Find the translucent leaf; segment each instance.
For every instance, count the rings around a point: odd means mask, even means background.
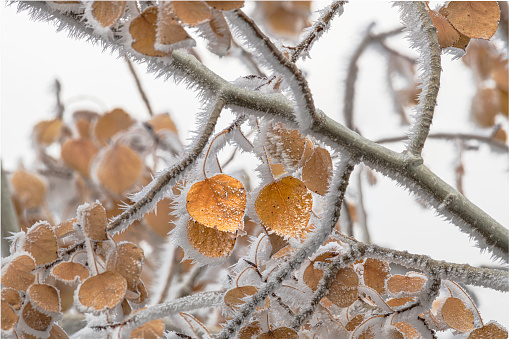
[[[33,284],[28,288],[27,293],[30,299],[32,304],[36,305],[38,309],[49,315],[60,312],[61,310],[60,299],[58,291],[55,287],[47,284]]]
[[[282,339],[298,339],[299,337],[296,331],[290,328],[286,327],[282,327],[263,333],[256,338],[259,339],[267,339],[271,338]]]
[[[339,270],[334,280],[330,286],[329,293],[327,296],[330,301],[339,307],[347,307],[357,300],[358,296],[358,291],[359,279],[357,275],[354,270],[350,267],[346,267]]]
[[[108,258],[107,265],[107,269],[121,274],[127,280],[127,288],[130,290],[135,290],[141,275],[144,260],[145,260],[144,252],[141,248],[130,242],[124,242],[117,245],[116,249]]]
[[[460,33],[453,27],[443,15],[433,10],[427,10],[432,20],[433,24],[437,30],[437,36],[440,47],[444,48],[452,46],[458,41],[460,37]]]
[[[172,3],[174,11],[177,17],[183,22],[191,26],[199,24],[211,19],[212,15],[210,8],[204,2],[200,1],[173,1]]]
[[[365,284],[370,287],[374,289],[381,295],[386,294],[385,284],[386,280],[390,277],[390,271],[389,264],[385,261],[377,259],[369,258],[363,263],[364,271],[363,276]]]
[[[34,282],[35,278],[32,272],[35,268],[35,262],[30,256],[26,255],[22,255],[15,258],[9,263],[8,263],[6,268],[2,270],[2,277],[1,282],[3,286],[12,288],[18,291],[24,291]]]
[[[225,294],[224,299],[225,304],[234,310],[238,310],[245,302],[243,299],[247,297],[255,294],[258,290],[255,286],[242,286],[231,289]]]
[[[498,28],[498,21],[500,21],[500,9],[496,1],[469,1],[465,2],[461,1],[452,1],[445,7],[444,14],[455,29],[466,36],[476,39],[489,39],[494,35]]]
[[[22,249],[30,253],[35,260],[37,266],[43,265],[52,262],[58,258],[58,249],[56,235],[53,227],[46,222],[42,222],[30,227],[24,239]]]
[[[482,327],[474,330],[470,333],[468,339],[507,339],[508,337],[508,331],[503,327],[499,324],[495,322],[492,322]]]
[[[188,212],[193,219],[201,224],[208,227],[215,228],[220,231],[235,232],[243,220],[246,203],[246,192],[241,182],[234,178],[224,174],[220,174],[215,176],[193,184],[188,193],[186,207]]]
[[[126,5],[126,1],[94,1],[91,7],[92,8],[91,13],[95,20],[103,27],[109,27],[115,24],[120,18],[124,12]]]
[[[149,6],[137,17],[132,20],[129,26],[129,32],[131,35],[133,41],[131,45],[133,49],[142,54],[155,57],[161,57],[169,55],[164,52],[156,50],[154,46],[156,39],[156,25],[159,25],[157,18],[158,16],[158,8],[155,6]],[[158,39],[160,43],[167,41],[171,35],[170,33],[168,36],[161,34],[163,36]],[[157,27],[158,31],[161,28]]]
[[[190,219],[187,226],[187,232],[189,243],[202,254],[208,257],[215,258],[226,257],[230,255],[235,245],[236,239],[236,235],[231,233],[218,230],[213,228],[207,227],[197,222]]]
[[[103,206],[99,202],[95,202],[91,204],[82,205],[78,210],[78,219],[84,233],[88,238],[97,241],[102,241],[108,239],[106,231],[107,223],[106,212]]]
[[[131,331],[130,338],[158,339],[162,337],[164,333],[165,327],[164,323],[162,319],[158,319],[146,323],[142,325]]]
[[[220,10],[227,11],[241,8],[244,4],[244,1],[206,1],[208,5],[209,5],[214,8]]]
[[[423,287],[427,279],[422,276],[410,276],[408,272],[405,276],[399,275],[392,275],[387,282],[387,288],[391,293],[396,294],[400,292],[411,293],[415,293],[420,291]]]
[[[106,188],[115,193],[120,195],[124,194],[127,190],[137,182],[141,175],[143,167],[143,162],[139,155],[132,149],[124,145],[118,144],[114,144],[107,149],[102,155],[97,164],[96,173],[99,180]]]
[[[1,327],[2,331],[6,331],[11,330],[14,328],[18,321],[19,317],[14,311],[12,307],[6,301],[2,300],[1,303]]]
[[[57,118],[55,119],[42,121],[37,124],[34,128],[34,134],[36,142],[41,144],[45,146],[48,146],[57,140],[60,136],[63,124],[62,119]]]
[[[303,181],[310,190],[324,196],[327,191],[332,174],[332,160],[330,154],[325,148],[317,147],[309,159],[305,163],[302,170],[302,177]]]
[[[13,190],[13,194],[18,198],[23,207],[29,209],[38,207],[42,205],[44,201],[46,190],[46,184],[39,176],[19,168],[19,170],[15,171],[10,178],[10,183]]]
[[[85,266],[79,263],[69,262],[63,262],[53,267],[51,272],[53,276],[54,276],[58,279],[67,283],[72,283],[76,281],[82,281],[89,277],[90,272]]]
[[[66,141],[62,147],[61,152],[61,158],[67,166],[71,167],[85,177],[89,179],[90,173],[90,166],[94,158],[98,151],[97,147],[94,144],[91,139],[87,138],[79,138],[75,139],[70,139]]]
[[[53,321],[52,317],[41,312],[34,308],[31,302],[27,302],[24,306],[22,311],[22,315],[23,319],[28,326],[33,329],[39,331],[46,331],[51,325]]]
[[[472,311],[466,307],[462,300],[458,298],[452,297],[448,297],[445,301],[441,308],[441,314],[446,324],[452,328],[458,331],[463,332],[468,332],[474,329],[474,317]]]
[[[289,176],[277,180],[266,186],[260,191],[255,203],[255,210],[263,225],[269,228],[279,235],[284,236],[299,237],[305,229],[310,219],[310,212],[312,208],[312,197],[303,182],[296,178]]]
[[[127,112],[120,108],[116,108],[110,111],[99,117],[95,124],[94,129],[94,134],[97,139],[101,145],[106,146],[114,135],[121,131],[125,130],[131,126],[134,122],[130,116]]]
[[[103,272],[104,273],[88,278],[78,287],[77,294],[77,298],[81,305],[93,311],[100,311],[113,308],[120,304],[124,298],[127,290],[127,282],[123,276],[116,272],[110,271]]]

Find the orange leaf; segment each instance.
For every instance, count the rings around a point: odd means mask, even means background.
[[[330,301],[339,307],[346,307],[350,306],[353,302],[357,300],[358,296],[358,291],[359,279],[357,275],[354,270],[350,267],[346,267],[339,270],[334,280],[330,286],[330,291],[327,297]]]
[[[445,8],[444,13],[450,23],[461,33],[471,38],[478,39],[489,39],[494,35],[498,28],[498,22],[500,19],[500,9],[496,1],[451,1]]]
[[[44,201],[46,190],[46,183],[38,176],[22,169],[15,171],[10,178],[10,183],[14,194],[19,200],[23,207],[28,209],[38,207],[42,205]]]
[[[82,175],[88,179],[90,175],[90,166],[93,159],[97,153],[97,149],[93,142],[88,138],[78,138],[76,139],[71,139],[66,141],[62,147],[61,152],[61,159],[70,167],[77,171]]]
[[[144,220],[150,227],[153,231],[163,238],[167,236],[168,232],[173,229],[174,225],[175,218],[172,213],[173,213],[174,209],[171,204],[172,204],[172,200],[169,198],[165,198],[157,203],[155,210],[157,210],[157,215],[154,210],[146,214]]]
[[[390,307],[397,307],[402,306],[410,302],[412,302],[416,300],[416,298],[414,297],[403,297],[401,298],[395,298],[387,300],[386,301],[387,305]]]
[[[103,272],[104,273],[88,278],[78,287],[77,296],[78,301],[85,307],[93,311],[102,311],[106,309],[112,309],[121,303],[127,291],[127,282],[123,276],[116,272],[110,271]]]
[[[144,259],[145,261],[144,251],[139,247],[129,242],[125,242],[117,245],[116,250],[108,258],[107,265],[107,269],[121,274],[126,279],[128,288],[130,290],[135,290],[141,275]]]
[[[194,45],[194,41],[180,24],[174,12],[174,7],[177,2],[161,2],[158,9],[154,6],[157,19],[157,24],[154,20],[154,25],[156,32],[153,43],[151,39],[152,46],[150,47],[153,48],[154,41],[155,42],[160,45],[168,46],[168,48],[164,50],[169,53],[174,44],[177,47],[191,47]],[[162,52],[156,51],[157,54]]]
[[[466,307],[462,300],[458,298],[450,297],[445,300],[445,301],[441,309],[441,313],[445,323],[454,329],[463,333],[468,332],[474,329],[474,317],[472,311]]]
[[[418,331],[412,326],[406,322],[402,321],[404,322],[397,322],[393,323],[393,327],[394,326],[405,336],[401,335],[401,338],[410,339],[417,339],[422,337]]]
[[[14,289],[10,288],[2,288],[1,293],[1,299],[3,302],[7,302],[13,309],[18,310],[21,308],[22,304],[22,299],[18,291]]]
[[[281,160],[285,166],[294,167],[298,166],[301,163],[305,150],[310,148],[307,144],[307,140],[296,130],[289,130],[284,128],[277,124],[268,132],[267,136],[268,144],[266,145],[266,149],[270,156],[278,160]]]
[[[90,272],[85,266],[79,263],[69,262],[63,262],[53,267],[51,272],[53,276],[54,276],[58,279],[68,283],[71,283],[77,280],[81,282],[82,281],[89,277]]]
[[[40,222],[29,229],[25,237],[22,248],[29,253],[30,253],[35,260],[37,266],[43,265],[51,262],[58,258],[58,254],[57,253],[58,249],[56,235],[53,227],[46,222]]]
[[[310,262],[308,266],[305,269],[303,275],[303,279],[306,285],[314,291],[316,290],[321,279],[323,275],[323,271],[318,268],[314,268],[314,264],[317,262],[326,262],[330,259],[338,255],[337,253],[333,252],[326,252],[318,255],[316,259]]]
[[[14,328],[18,321],[19,317],[14,311],[12,307],[6,302],[3,299],[1,302],[1,327],[2,331],[8,331],[14,329]]]
[[[27,294],[30,298],[31,302],[37,306],[39,310],[41,310],[49,315],[60,312],[61,311],[60,300],[59,294],[56,288],[50,285],[46,284],[33,284],[27,289]]]
[[[235,245],[236,239],[236,235],[229,232],[224,232],[213,228],[207,227],[197,222],[190,219],[187,226],[187,233],[188,239],[191,245],[202,254],[208,257],[215,258],[226,257],[230,255]]]
[[[62,119],[57,118],[55,119],[42,121],[37,124],[34,128],[34,133],[36,142],[48,146],[57,140],[59,137],[62,129],[63,123]]]
[[[302,171],[302,177],[303,181],[310,190],[320,195],[324,195],[327,191],[332,174],[332,160],[330,154],[326,149],[317,146],[311,156],[304,165]]]
[[[303,182],[296,178],[289,176],[277,180],[270,184],[265,186],[260,192],[255,203],[255,209],[258,216],[264,225],[272,230],[279,235],[295,237],[299,237],[305,229],[310,219],[310,212],[312,208],[312,197]]]
[[[460,33],[451,25],[443,15],[433,10],[428,10],[428,14],[429,14],[432,20],[433,24],[437,30],[437,36],[439,44],[441,48],[451,47],[458,41],[460,37]]]
[[[400,275],[392,275],[387,282],[387,288],[391,293],[396,294],[400,292],[411,293],[415,293],[420,291],[426,282],[426,278],[419,276],[410,276],[411,271],[404,276]]]
[[[34,282],[35,278],[32,272],[35,268],[35,262],[30,256],[26,255],[22,255],[15,258],[9,263],[8,263],[6,268],[2,270],[2,277],[1,281],[2,285],[6,287],[10,287],[19,291],[24,291]]]
[[[496,322],[492,322],[480,328],[478,328],[472,331],[467,339],[484,339],[488,338],[493,339],[508,339],[508,331],[497,323]]]
[[[119,144],[114,144],[107,149],[102,155],[97,165],[97,176],[99,180],[106,188],[115,193],[120,195],[124,194],[127,190],[137,182],[141,175],[143,167],[143,162],[139,155],[133,150],[127,146]]]
[[[108,239],[106,232],[107,221],[106,216],[106,212],[103,206],[99,202],[94,202],[94,203],[83,206],[78,210],[78,219],[85,235],[89,238],[96,241],[102,241]]]
[[[238,310],[245,302],[243,299],[249,296],[256,294],[258,290],[255,286],[242,286],[231,289],[225,294],[224,299],[225,304],[234,310]]]
[[[158,20],[158,8],[155,6],[149,6],[139,16],[132,20],[129,26],[129,33],[131,34],[133,41],[131,45],[133,49],[140,53],[150,56],[159,57],[167,56],[168,54],[164,52],[156,50],[155,49],[154,45],[156,41],[156,25],[160,24]],[[158,42],[163,43],[166,39],[158,40]],[[157,27],[158,31],[161,28]]]
[[[92,5],[92,9],[91,13],[95,20],[104,28],[112,26],[121,17],[124,12],[126,5],[126,1],[94,1]]]
[[[385,261],[377,259],[369,258],[363,263],[364,271],[363,276],[365,284],[370,287],[374,289],[381,295],[385,294],[386,290],[385,285],[386,280],[390,277],[390,271],[389,264]]]
[[[130,338],[157,339],[163,337],[164,333],[165,327],[164,323],[162,319],[158,319],[146,323],[142,325],[131,331]]]
[[[170,113],[161,113],[163,114],[158,114],[156,115],[147,122],[153,129],[155,133],[156,133],[162,130],[169,130],[175,133],[176,134],[178,134],[178,131],[174,122],[171,118],[169,114]]]
[[[490,127],[495,125],[496,116],[500,111],[500,92],[493,88],[485,88],[479,88],[476,94],[472,100],[471,115],[474,121],[478,126],[483,127]]]
[[[55,227],[55,233],[57,238],[59,238],[70,232],[74,231],[73,225],[76,221],[77,223],[77,218],[73,218],[68,220],[63,221],[57,225]]]
[[[467,46],[468,46],[471,39],[471,38],[465,35],[461,34],[460,37],[460,39],[451,47],[459,48],[463,50],[466,50]]]
[[[209,5],[214,8],[219,10],[228,11],[241,8],[244,4],[244,1],[206,1],[208,5]]]
[[[127,112],[120,108],[116,108],[110,111],[99,117],[95,124],[94,129],[94,134],[95,136],[102,146],[106,146],[111,138],[116,134],[121,131],[125,130],[131,126],[134,122]]]
[[[212,14],[210,8],[204,2],[200,1],[173,1],[172,3],[174,11],[177,17],[183,22],[192,26],[202,23],[212,18]]]
[[[224,174],[220,174],[215,176],[193,184],[187,195],[187,211],[194,220],[208,227],[215,228],[220,231],[230,232],[234,233],[243,220],[246,203],[246,195],[245,190],[241,182],[234,178]]]
[[[272,338],[279,339],[298,339],[299,337],[296,331],[290,328],[286,327],[282,327],[263,333],[256,338],[259,339],[268,339]]]

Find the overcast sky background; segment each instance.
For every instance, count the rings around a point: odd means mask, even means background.
[[[148,114],[124,60],[84,41],[76,41],[67,37],[67,32],[56,33],[53,24],[30,21],[26,12],[17,14],[15,6],[5,8],[1,4],[1,153],[4,169],[14,170],[21,159],[28,168],[34,159],[31,149],[31,130],[38,121],[54,117],[55,111],[54,80],[58,79],[62,86],[62,97],[66,106],[65,119],[69,122],[75,109],[90,109],[103,112],[119,106],[138,119],[147,120]],[[479,265],[491,263],[489,254],[479,252],[465,234],[435,215],[435,211],[426,211],[393,182],[378,175],[378,185],[365,188],[365,198],[372,240],[381,245],[411,252],[429,255],[436,259]],[[347,3],[343,16],[335,19],[331,31],[316,43],[311,53],[311,60],[298,63],[307,74],[316,105],[328,115],[341,121],[343,84],[350,55],[359,43],[369,23],[374,21],[377,33],[400,26],[398,13],[388,2],[359,2]],[[360,59],[360,72],[357,90],[355,120],[364,135],[372,140],[382,137],[402,135],[406,132],[399,125],[386,84],[385,76],[386,60],[375,49],[371,49]],[[482,144],[478,152],[466,152],[464,159],[466,172],[464,181],[466,196],[505,226],[509,225],[509,183],[507,155],[496,154]],[[440,92],[432,132],[473,132],[486,135],[488,131],[475,128],[468,116],[471,97],[475,92],[471,71],[459,60],[452,61],[450,56],[443,56],[443,68]],[[195,95],[182,85],[177,86],[171,81],[165,82],[145,73],[144,65],[135,65],[156,113],[170,112],[177,124],[184,142],[194,123],[194,114],[200,107]],[[428,140],[424,152],[425,163],[445,180],[454,186],[454,163],[457,155],[453,143]],[[481,314],[485,322],[493,319],[509,327],[508,307],[509,295],[480,288],[472,288],[479,297]],[[212,56],[204,62],[229,81],[250,73],[241,63],[230,58],[224,61]],[[391,39],[391,44],[403,46],[407,44],[401,34],[397,39]],[[314,2],[314,10],[323,7],[325,2]],[[401,145],[393,144],[391,148],[401,150]],[[415,51],[404,51],[410,55],[415,55]],[[507,129],[508,120],[501,119]]]

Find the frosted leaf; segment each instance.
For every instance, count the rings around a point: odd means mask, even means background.
[[[54,277],[66,283],[73,283],[77,281],[82,281],[89,277],[90,272],[85,266],[79,263],[69,262],[62,262],[52,268],[51,273]]]
[[[158,319],[146,323],[142,325],[131,331],[130,338],[158,339],[162,337],[164,333],[165,327],[164,323],[162,319]]]
[[[207,4],[212,7],[219,10],[226,11],[242,8],[244,4],[244,1],[206,1]]]
[[[232,38],[230,30],[226,21],[223,15],[220,11],[216,10],[212,10],[212,19],[202,24],[196,26],[197,31],[207,42],[207,49],[213,53],[221,57],[225,56],[231,46],[231,42]]]
[[[296,339],[300,338],[296,331],[290,328],[286,327],[282,327],[274,329],[268,332],[263,333],[256,338],[259,339],[268,339],[272,338],[277,339]]]
[[[135,289],[140,278],[145,258],[143,249],[132,243],[128,242],[122,242],[117,244],[116,248],[108,257],[106,264],[106,270],[114,271],[122,275],[127,280],[127,287],[130,291]]]
[[[245,302],[244,300],[246,297],[254,295],[258,290],[258,288],[251,286],[242,286],[240,287],[236,287],[230,290],[225,294],[224,299],[225,304],[234,310],[238,310]]]
[[[174,10],[174,2],[161,2],[158,7],[154,6],[152,12],[145,11],[151,19],[154,12],[157,17],[157,22],[151,25],[155,24],[155,38],[152,42],[152,31],[154,27],[144,24],[144,29],[148,32],[150,32],[150,39],[146,36],[141,37],[146,40],[147,45],[143,50],[156,54],[151,56],[162,56],[157,54],[162,52],[169,53],[174,49],[183,48],[190,48],[195,46],[195,41],[189,36],[187,32],[180,24]],[[154,53],[150,50],[155,47],[156,51]],[[132,47],[136,49],[134,43]]]
[[[330,286],[329,290],[329,294],[327,296],[329,300],[339,307],[347,307],[357,300],[358,296],[358,292],[359,278],[353,269],[349,267],[346,267],[339,270],[334,280]]]
[[[489,39],[494,35],[498,28],[498,23],[500,20],[500,9],[496,1],[475,1],[471,2],[451,1],[444,8],[443,14],[454,27],[457,30],[461,33],[471,38],[478,39]]]
[[[317,147],[309,158],[304,164],[302,171],[302,177],[303,181],[310,190],[320,195],[324,195],[327,191],[332,174],[332,170],[333,166],[330,154],[325,148]]]
[[[240,329],[238,333],[238,338],[241,339],[250,339],[260,334],[262,330],[261,325],[259,321],[253,321]]]
[[[22,249],[27,252],[30,253],[35,260],[37,266],[43,265],[52,262],[58,258],[57,250],[58,251],[57,241],[55,232],[52,226],[46,222],[38,222],[28,229],[23,241]]]
[[[385,285],[386,280],[390,277],[390,270],[388,262],[379,259],[367,258],[363,265],[363,276],[364,284],[374,289],[381,295],[385,294],[386,290]]]
[[[94,313],[113,308],[120,304],[124,298],[127,290],[127,282],[123,276],[116,272],[110,271],[105,272],[87,279],[78,287],[75,293],[75,301],[76,305],[85,312],[92,312]]]
[[[80,206],[77,211],[77,217],[84,234],[89,238],[96,241],[102,241],[108,239],[106,231],[107,223],[106,212],[103,206],[98,202],[94,202],[96,203],[88,204],[86,203]]]
[[[460,37],[460,33],[451,25],[443,15],[438,12],[428,9],[428,13],[432,20],[433,24],[437,29],[437,36],[439,44],[441,48],[451,47],[458,41]]]
[[[412,272],[408,272],[405,276],[399,275],[395,275],[391,276],[387,282],[387,288],[390,293],[395,294],[400,292],[404,292],[410,294],[418,293],[423,288],[426,281],[425,277],[421,275],[417,275]]]
[[[448,297],[445,301],[439,310],[440,313],[445,322],[451,327],[458,331],[463,332],[468,332],[474,329],[474,317],[472,311],[466,307],[462,300],[458,298],[452,297]]]
[[[235,234],[218,230],[213,228],[207,227],[191,219],[190,219],[187,226],[187,232],[189,243],[202,254],[208,257],[226,257],[230,255],[233,250],[237,238]]]
[[[2,331],[8,331],[14,329],[14,328],[18,321],[19,317],[14,311],[12,307],[6,301],[2,300],[1,303],[1,327]]]
[[[2,268],[2,277],[1,281],[2,285],[6,287],[10,287],[19,291],[24,291],[35,281],[35,277],[32,272],[35,268],[35,261],[31,256],[27,255],[20,255],[11,260],[11,261]]]
[[[21,308],[22,304],[22,299],[18,291],[14,289],[10,288],[2,288],[1,293],[1,298],[2,302],[6,302],[9,305],[15,310],[19,310]]]
[[[29,287],[27,291],[27,295],[30,299],[32,304],[37,307],[37,309],[43,312],[48,315],[55,315],[55,313],[59,313],[61,311],[60,298],[59,291],[53,286],[46,284],[34,284]]]
[[[50,316],[39,311],[33,306],[31,302],[27,302],[24,306],[21,313],[24,322],[32,329],[38,331],[47,331],[53,322],[53,318]]]
[[[496,322],[491,322],[481,327],[476,329],[471,332],[468,339],[508,339],[508,331],[502,326]]]

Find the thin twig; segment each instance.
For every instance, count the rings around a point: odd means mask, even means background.
[[[154,114],[151,105],[145,92],[141,84],[141,82],[129,58],[130,57],[125,56],[125,60],[134,79],[139,92],[146,106],[150,116],[154,116]]]

